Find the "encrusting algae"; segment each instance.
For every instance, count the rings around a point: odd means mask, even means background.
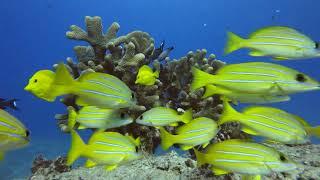
[[[79,63],[75,63],[71,58],[67,58],[67,63],[54,65],[55,71],[47,70],[41,70],[33,75],[25,89],[40,98],[52,102],[59,96],[64,96],[60,101],[68,107],[68,114],[57,114],[56,118],[62,131],[71,133],[71,145],[67,158],[67,165],[71,165],[80,157],[87,158],[85,167],[104,166],[106,170],[111,170],[123,164],[142,158],[144,153],[151,154],[160,143],[164,151],[176,143],[183,150],[189,150],[196,153],[199,166],[208,163],[216,176],[231,173],[240,173],[245,178],[251,178],[260,179],[262,175],[269,175],[273,172],[286,172],[296,169],[296,163],[286,156],[272,148],[254,142],[250,139],[250,135],[260,135],[278,142],[294,144],[303,143],[307,141],[308,134],[316,134],[318,127],[313,128],[301,118],[280,110],[266,108],[260,111],[262,107],[251,107],[255,110],[248,115],[245,111],[241,114],[232,109],[228,101],[239,103],[268,103],[286,101],[290,100],[289,94],[320,89],[319,82],[302,73],[287,67],[271,63],[254,62],[225,65],[212,54],[207,57],[205,49],[189,52],[186,56],[176,60],[172,60],[167,56],[173,48],[167,48],[168,52],[163,51],[163,42],[159,49],[154,49],[154,40],[147,32],[135,31],[117,38],[116,34],[120,27],[118,23],[113,23],[105,34],[102,30],[101,17],[86,17],[85,21],[88,33],[74,24],[67,34],[67,38],[89,42],[90,46],[78,46],[74,47]],[[286,124],[285,134],[279,129],[272,131],[275,135],[266,134],[269,130],[243,120],[246,116],[263,115],[265,119],[273,119],[277,117],[268,117],[270,113],[275,116],[274,111],[286,116],[276,120],[281,124]],[[78,133],[83,129],[93,129],[94,131],[87,144],[82,140]],[[225,97],[222,102],[219,96]],[[289,135],[285,140],[280,138]],[[292,133],[293,128],[296,133]]]

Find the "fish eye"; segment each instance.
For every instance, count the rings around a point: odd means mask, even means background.
[[[319,42],[315,43],[315,48],[318,49],[319,49]]]
[[[280,156],[280,160],[283,161],[287,160],[286,159],[285,156],[281,154]]]
[[[125,116],[125,113],[121,113],[120,116],[122,120]]]
[[[139,118],[141,121],[143,118],[142,114]]]
[[[36,79],[34,79],[34,83],[37,83],[39,81]]]
[[[26,130],[26,137],[29,137],[30,133],[30,131],[28,130]]]
[[[134,93],[133,94],[132,92],[131,97],[134,98]]]
[[[296,80],[299,82],[305,82],[307,80],[303,74],[300,73],[296,75]]]

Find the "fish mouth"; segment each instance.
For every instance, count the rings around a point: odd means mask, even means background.
[[[30,85],[28,85],[24,87],[25,92],[26,91],[30,91],[32,89],[28,86]]]

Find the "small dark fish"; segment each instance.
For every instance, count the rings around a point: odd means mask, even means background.
[[[165,45],[165,41],[163,40],[160,45],[160,47],[156,48],[150,58],[152,60],[154,60],[158,58],[159,56],[163,51],[164,45]]]
[[[15,110],[19,110],[17,106],[17,105],[16,101],[19,99],[14,99],[8,100],[0,98],[0,109],[6,109],[7,107],[11,107],[10,108]]]
[[[167,56],[171,53],[170,52],[175,48],[172,46],[168,48],[159,55],[157,59],[159,60],[157,61],[162,61],[167,57],[169,57]]]

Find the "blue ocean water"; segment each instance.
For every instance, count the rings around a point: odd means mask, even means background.
[[[114,0],[105,1],[101,0],[70,0],[66,1],[60,0],[35,0],[31,1],[3,0],[0,6],[1,63],[0,79],[1,85],[0,98],[17,98],[21,100],[17,103],[21,111],[10,112],[15,116],[22,120],[30,130],[32,141],[29,147],[20,150],[9,152],[5,160],[0,165],[0,174],[9,177],[22,177],[29,172],[31,161],[36,153],[44,153],[51,157],[61,154],[66,153],[68,148],[69,136],[61,133],[57,127],[54,117],[55,113],[65,113],[65,107],[59,102],[49,103],[39,99],[22,89],[28,82],[29,77],[38,70],[51,68],[53,64],[63,61],[68,57],[74,57],[73,47],[82,43],[67,39],[64,34],[72,23],[84,28],[84,16],[102,16],[105,30],[114,20],[122,26],[118,34],[123,34],[136,30],[140,30],[150,33],[158,45],[161,40],[165,40],[167,44],[176,47],[170,56],[175,59],[185,55],[188,51],[205,48],[210,53],[216,54],[218,58],[229,63],[235,63],[251,61],[263,61],[270,62],[269,58],[256,58],[248,56],[246,50],[237,51],[227,56],[222,56],[226,38],[226,31],[230,30],[242,36],[246,36],[251,32],[264,26],[277,25],[294,27],[320,42],[320,36],[318,25],[320,17],[319,11],[320,1],[312,0],[303,1],[299,0],[255,0],[228,0],[201,0],[197,1],[191,0],[178,1],[166,0],[159,1],[137,0],[124,0],[120,1]],[[320,124],[319,120],[320,114],[318,101],[320,97],[320,91],[293,95],[291,101],[271,105],[302,116],[313,125]],[[275,62],[300,70],[320,81],[319,69],[320,63],[319,58],[297,61],[291,61]]]

